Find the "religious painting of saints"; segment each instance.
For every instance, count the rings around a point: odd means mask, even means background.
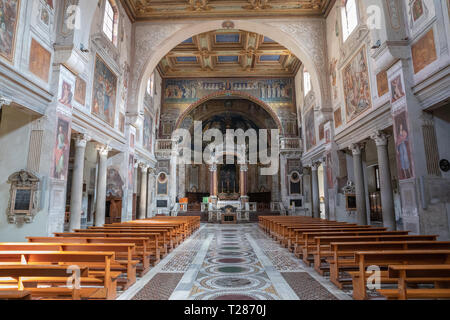
[[[437,60],[437,54],[436,50],[434,34],[433,29],[432,29],[416,43],[411,47],[412,51],[412,57],[413,61],[414,73],[416,74],[433,62]]]
[[[64,80],[63,79],[62,83],[60,96],[59,101],[62,104],[71,108],[72,106],[72,99],[73,97],[72,88],[71,84],[70,84]]]
[[[146,111],[144,115],[144,119],[143,138],[143,144],[144,148],[150,152],[152,151],[152,136],[153,124],[153,120],[150,114]]]
[[[125,131],[125,118],[124,114],[120,113],[119,116],[119,128],[120,132],[124,133]]]
[[[32,39],[31,44],[30,50],[29,65],[29,70],[35,75],[47,83],[49,79],[50,62],[51,58],[51,53],[48,51],[34,39]]]
[[[71,128],[70,119],[66,118],[65,116],[59,115],[57,120],[56,137],[54,149],[54,155],[52,168],[53,166],[52,175],[54,179],[62,180],[66,180],[68,168],[70,147],[70,142]]]
[[[424,11],[422,0],[414,0],[413,4],[412,5],[412,12],[413,20],[416,21],[423,15]]]
[[[399,180],[403,180],[407,179],[414,178],[414,171],[413,160],[411,154],[410,134],[407,117],[406,110],[404,110],[394,115],[394,122],[395,138],[397,159],[397,163],[399,178]]]
[[[333,177],[332,162],[331,153],[328,153],[326,157],[327,174],[327,178],[328,188],[333,188]]]
[[[75,93],[74,98],[76,102],[83,106],[85,105],[86,89],[86,83],[82,78],[78,77],[76,79],[75,89]]]
[[[385,70],[377,74],[377,78],[376,76],[377,81],[378,97],[381,97],[388,93],[389,89],[388,82],[387,71]]]
[[[305,127],[306,143],[306,147],[307,151],[314,147],[316,144],[315,124],[314,109],[315,108],[311,108],[306,114],[305,117]]]
[[[391,98],[391,102],[393,103],[405,96],[405,93],[403,88],[401,75],[399,75],[391,81],[391,93],[392,97]]]
[[[352,120],[370,108],[371,108],[371,96],[369,80],[369,73],[366,55],[365,46],[362,48],[343,70],[343,77],[346,108],[347,120],[350,121]]]
[[[113,127],[114,125],[115,107],[116,101],[117,81],[117,77],[109,68],[101,58],[97,54],[95,65],[93,88],[93,92],[92,113],[99,117]]]
[[[18,21],[20,2],[19,0],[0,0],[0,55],[6,59],[10,62],[13,62],[14,55],[15,49],[15,44]]]
[[[325,137],[325,128],[324,130],[325,123],[323,123],[319,125],[319,141],[322,141]]]
[[[135,147],[135,135],[136,134],[132,133],[130,135],[130,148],[134,149]]]
[[[336,99],[337,99],[337,72],[336,68],[337,64],[337,59],[333,58],[330,64],[329,69],[331,70],[329,70],[331,77],[331,83],[333,90],[333,98]]]
[[[129,190],[133,190],[134,188],[134,155],[132,154],[129,155],[128,173],[128,186]]]
[[[334,120],[335,128],[339,128],[342,124],[342,113],[341,108],[338,108],[334,113]]]

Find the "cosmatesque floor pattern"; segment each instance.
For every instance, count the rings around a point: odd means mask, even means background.
[[[219,225],[205,224],[189,239],[160,262],[157,266],[119,297],[120,300],[243,300],[327,300],[350,299],[347,294],[337,289],[327,280],[319,276],[291,253],[261,231],[257,224],[229,225]]]

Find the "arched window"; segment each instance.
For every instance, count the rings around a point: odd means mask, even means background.
[[[147,85],[147,94],[152,97],[154,96],[154,81],[155,77],[154,72],[149,79]]]
[[[110,0],[106,0],[105,5],[105,11],[103,23],[103,31],[104,33],[111,42],[115,45],[117,45],[118,25],[118,10],[115,1]]]
[[[358,25],[358,18],[356,1],[354,0],[345,0],[345,4],[342,8],[341,12],[343,31],[343,41],[345,42],[350,35]]]
[[[310,92],[312,88],[311,84],[311,80],[310,73],[305,70],[304,73],[304,92],[305,96]]]

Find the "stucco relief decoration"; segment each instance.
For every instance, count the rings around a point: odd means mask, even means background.
[[[281,30],[285,33],[290,34],[299,47],[303,50],[306,55],[312,59],[319,78],[319,83],[323,101],[322,100],[322,105],[328,105],[331,98],[328,88],[328,84],[327,69],[328,64],[326,60],[327,53],[326,52],[326,39],[324,21],[318,20],[303,20],[297,24],[290,24],[270,23],[270,25]]]
[[[155,26],[150,27],[145,25],[146,26],[137,26],[135,31],[136,47],[134,58],[134,66],[130,80],[130,84],[129,105],[138,105],[138,101],[136,101],[138,94],[139,87],[141,75],[146,82],[148,78],[144,77],[145,68],[150,59],[160,47],[163,42],[176,32],[187,26],[184,25],[177,25]]]

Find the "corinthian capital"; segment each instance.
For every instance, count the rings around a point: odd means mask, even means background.
[[[383,132],[381,131],[376,131],[371,135],[371,139],[374,140],[377,146],[387,146],[389,136]]]
[[[75,134],[75,139],[74,137],[75,142],[75,146],[78,147],[85,148],[87,144],[91,139],[91,137],[90,136],[86,134],[81,134]]]
[[[353,155],[361,155],[363,148],[364,150],[364,145],[360,143],[354,143],[356,144],[351,144],[349,148],[352,152]]]
[[[10,105],[12,102],[12,100],[3,96],[0,96],[0,108],[1,110],[2,106]]]

